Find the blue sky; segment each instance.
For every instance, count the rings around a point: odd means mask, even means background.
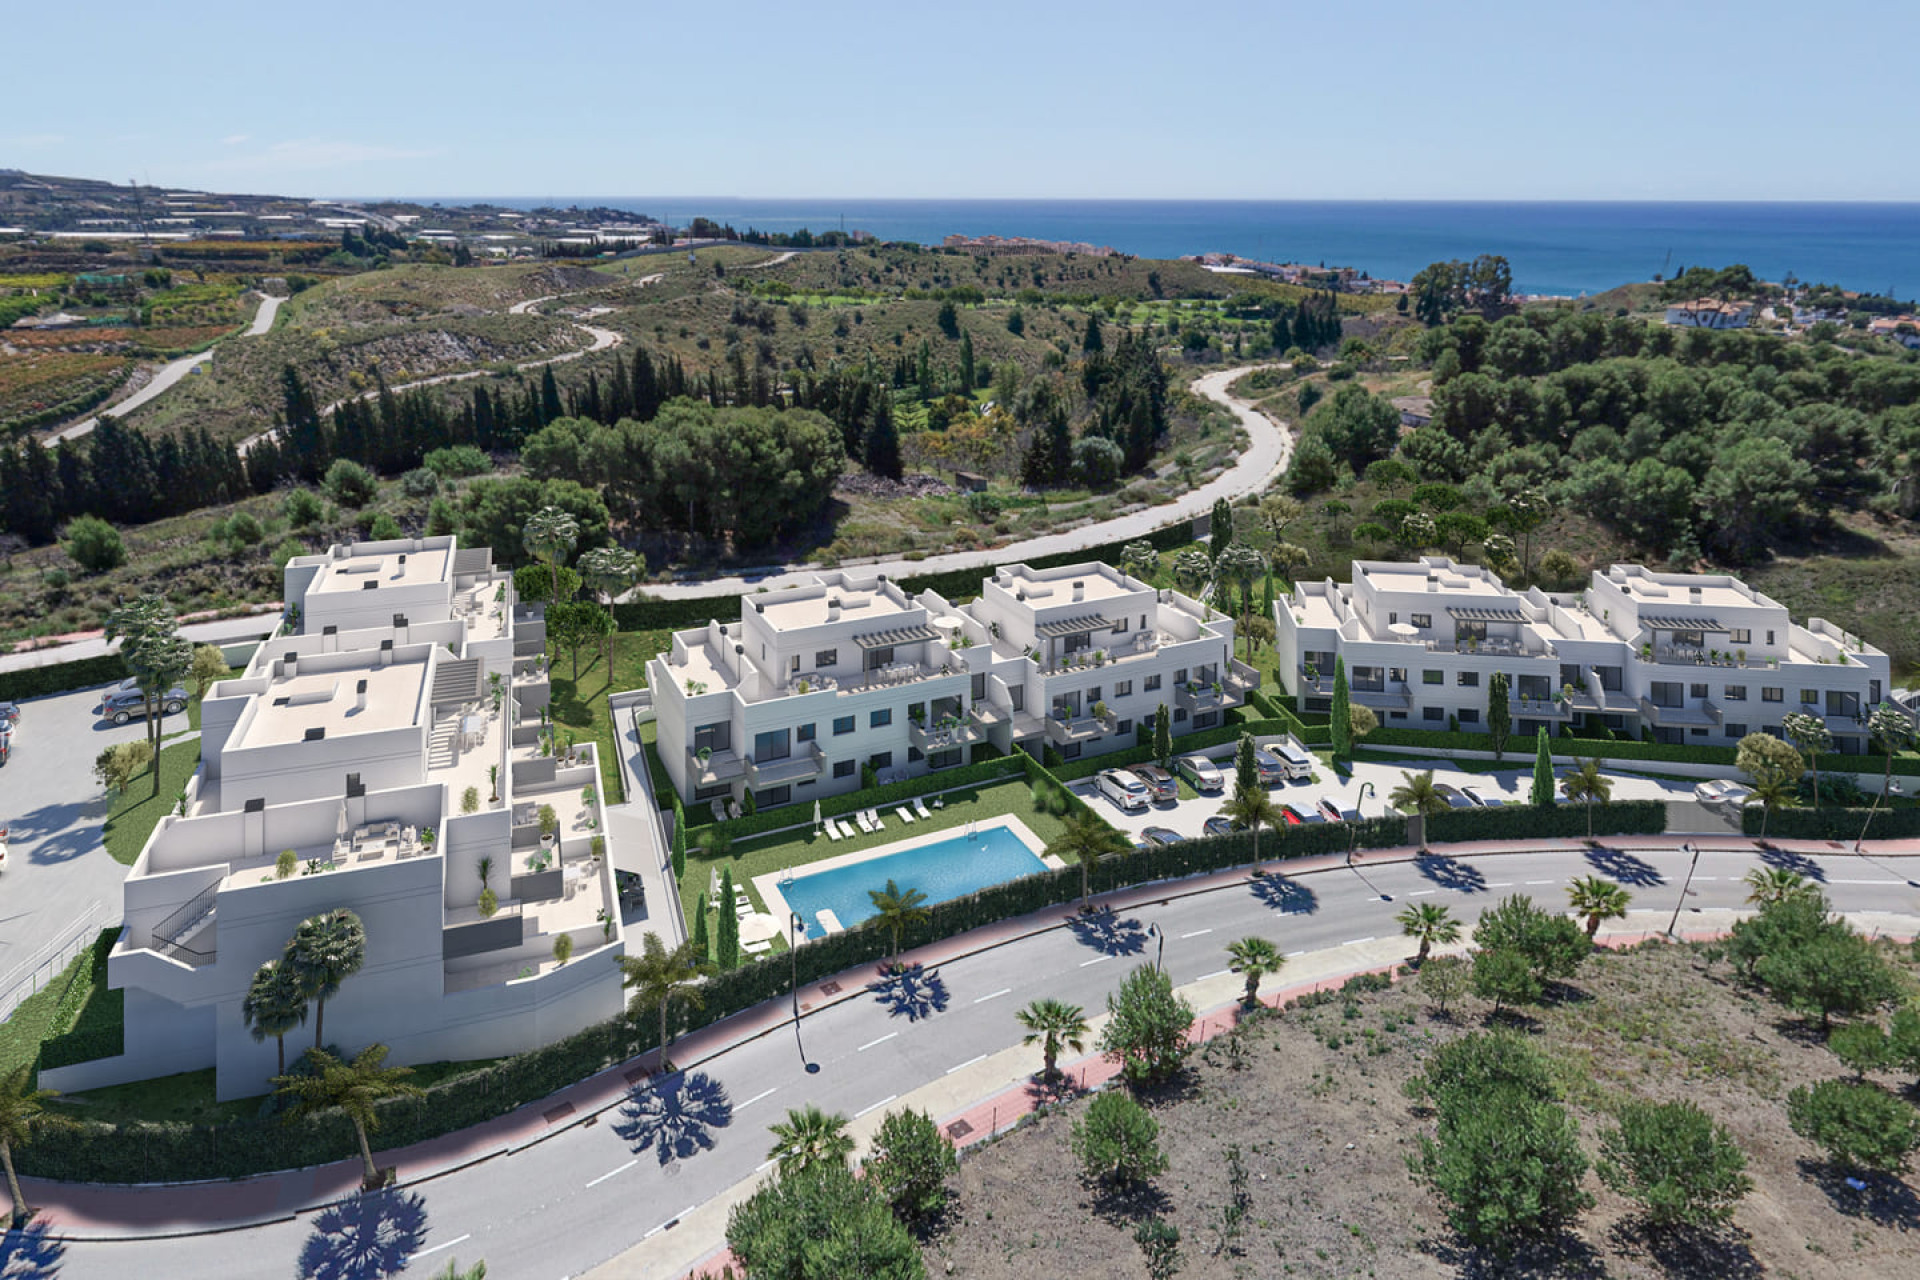
[[[1160,3],[788,4],[575,0],[563,5],[290,5],[98,1],[84,6],[16,5],[4,20],[9,56],[0,166],[124,181],[320,196],[645,195],[1342,199],[1920,199],[1909,89],[1920,4],[1833,0],[1371,3]]]

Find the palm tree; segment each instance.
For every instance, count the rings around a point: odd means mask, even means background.
[[[1419,948],[1415,961],[1416,967],[1423,964],[1434,944],[1448,945],[1458,941],[1462,931],[1462,925],[1452,917],[1450,909],[1443,905],[1431,903],[1424,903],[1409,906],[1395,917],[1402,928],[1403,935],[1418,940]]]
[[[1591,875],[1571,882],[1567,891],[1571,909],[1585,920],[1588,939],[1593,939],[1597,934],[1597,929],[1604,920],[1624,917],[1632,895],[1624,887],[1598,876]]]
[[[826,1165],[845,1165],[855,1146],[854,1138],[846,1132],[848,1120],[843,1114],[826,1114],[817,1105],[809,1103],[802,1109],[789,1109],[786,1122],[777,1122],[769,1127],[776,1140],[769,1152],[783,1176],[801,1173],[809,1169]]]
[[[1090,812],[1081,811],[1066,817],[1062,833],[1046,846],[1045,852],[1066,861],[1079,861],[1082,871],[1082,901],[1090,897],[1090,873],[1092,866],[1108,853],[1124,852],[1129,846],[1123,836]]]
[[[274,1077],[275,1090],[294,1104],[287,1114],[289,1121],[335,1107],[343,1111],[356,1129],[369,1186],[380,1176],[370,1150],[369,1133],[379,1130],[378,1103],[386,1098],[421,1097],[425,1091],[408,1081],[412,1068],[384,1066],[388,1046],[375,1044],[364,1049],[350,1062],[344,1062],[320,1048],[310,1054],[317,1074],[285,1075]]]
[[[292,963],[267,961],[257,970],[241,1003],[241,1014],[255,1041],[259,1042],[270,1036],[276,1039],[278,1056],[277,1075],[286,1073],[284,1035],[304,1024],[307,1014],[307,1004],[299,973]]]
[[[1027,1032],[1022,1044],[1041,1043],[1043,1052],[1043,1078],[1052,1078],[1057,1074],[1056,1063],[1060,1048],[1065,1047],[1077,1053],[1084,1052],[1084,1042],[1089,1030],[1082,1007],[1051,998],[1039,998],[1017,1012],[1016,1017]]]
[[[1812,883],[1804,876],[1788,868],[1780,867],[1754,867],[1743,877],[1750,890],[1746,900],[1750,904],[1765,907],[1794,898],[1811,895],[1817,891]]]
[[[1252,660],[1252,637],[1248,624],[1251,614],[1251,583],[1267,570],[1265,558],[1250,546],[1235,542],[1222,549],[1215,565],[1216,576],[1220,581],[1238,583],[1241,589],[1243,605],[1242,630],[1248,641],[1248,662]]]
[[[890,930],[892,935],[892,958],[897,959],[900,951],[903,932],[908,927],[925,921],[931,916],[925,905],[928,895],[916,889],[900,890],[894,879],[888,879],[884,890],[869,890],[869,895],[876,912],[875,919]]]
[[[1891,796],[1891,767],[1894,756],[1911,745],[1915,737],[1914,725],[1904,712],[1890,703],[1882,702],[1869,717],[1867,725],[1870,736],[1881,743],[1885,756],[1885,774],[1883,780],[1883,796]]]
[[[324,1011],[326,1001],[337,993],[343,980],[359,971],[365,961],[367,940],[364,924],[354,911],[338,908],[303,920],[287,945],[283,959],[297,973],[302,1000],[316,1000],[316,1050],[323,1045]]]
[[[577,543],[580,530],[577,520],[563,509],[556,506],[546,506],[527,518],[522,529],[522,541],[528,551],[549,568],[554,604],[559,604],[559,586],[558,569]]]
[[[1389,803],[1402,810],[1423,815],[1431,815],[1444,812],[1449,808],[1448,802],[1435,788],[1432,769],[1417,774],[1403,771],[1403,784],[1392,789],[1388,797]]]
[[[1265,939],[1250,936],[1230,943],[1226,949],[1230,959],[1229,971],[1245,975],[1244,1004],[1250,1008],[1257,1003],[1259,982],[1266,976],[1278,972],[1286,961],[1273,943]]]
[[[1813,798],[1816,810],[1820,802],[1818,755],[1832,747],[1832,735],[1825,722],[1820,716],[1805,712],[1795,712],[1782,717],[1781,729],[1798,749],[1806,756],[1813,775]]]
[[[714,972],[714,966],[704,962],[689,942],[669,952],[658,936],[650,932],[644,936],[642,956],[626,956],[621,959],[625,987],[635,989],[634,1006],[654,1005],[659,1009],[659,1044],[663,1056],[668,1043],[668,1009],[672,1000],[679,996],[695,1009],[704,1006],[704,993],[697,980]]]
[[[1777,809],[1795,807],[1799,804],[1798,781],[1783,774],[1770,772],[1757,777],[1751,789],[1750,801],[1759,803],[1763,811],[1763,819],[1759,837],[1764,840],[1771,813]]]
[[[12,1222],[20,1225],[30,1212],[19,1184],[13,1161],[13,1148],[28,1146],[39,1133],[49,1128],[70,1126],[73,1122],[60,1115],[46,1111],[44,1103],[58,1094],[55,1090],[33,1088],[32,1065],[26,1064],[15,1069],[0,1084],[0,1163],[4,1163],[4,1168],[12,1203]]]
[[[618,630],[617,615],[613,609],[618,596],[634,585],[644,571],[644,561],[623,546],[607,546],[588,551],[580,557],[579,566],[583,579],[595,592],[606,596],[609,627],[607,642],[607,655],[609,676],[611,672],[613,638]]]
[[[1262,825],[1276,828],[1285,820],[1278,806],[1264,789],[1256,787],[1238,788],[1220,811],[1236,826],[1248,828],[1253,832],[1253,875],[1262,875],[1257,833]]]
[[[1594,757],[1586,757],[1565,780],[1564,787],[1569,800],[1585,802],[1589,841],[1593,838],[1592,804],[1596,801],[1605,802],[1610,799],[1613,781],[1603,773],[1604,761]]]

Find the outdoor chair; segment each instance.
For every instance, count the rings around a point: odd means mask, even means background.
[[[912,813],[903,805],[896,808],[896,812],[906,824],[910,824],[914,823],[915,819]]]
[[[841,839],[837,825],[832,819],[823,820],[822,828],[827,835],[830,841],[837,842]]]
[[[930,820],[932,815],[926,806],[924,799],[920,797],[915,797],[912,802],[913,807],[921,818]]]
[[[847,839],[852,839],[856,834],[853,825],[844,820],[840,820],[837,824],[841,837]]]

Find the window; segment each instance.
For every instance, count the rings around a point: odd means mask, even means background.
[[[1134,729],[1134,721],[1130,719],[1123,719],[1117,723],[1116,733],[1120,735],[1127,735],[1133,733]]]
[[[1769,629],[1765,634],[1765,644],[1772,647],[1775,643],[1775,632]]]
[[[1173,712],[1173,720],[1175,724],[1187,722],[1188,714],[1184,709],[1176,707]]]
[[[829,668],[835,666],[837,662],[837,650],[817,651],[814,657],[814,667],[819,668]]]
[[[755,792],[756,808],[764,808],[788,804],[791,800],[791,787],[786,785],[775,787]]]
[[[1745,645],[1751,643],[1751,631],[1747,629],[1734,629],[1730,631],[1729,642],[1735,645]]]
[[[1077,759],[1082,755],[1083,743],[1070,743],[1060,749],[1063,759]]]
[[[1464,671],[1457,672],[1457,686],[1462,687],[1479,687],[1479,673],[1475,671]]]
[[[1391,626],[1398,623],[1398,613],[1390,610],[1388,619],[1390,627]]]
[[[1103,701],[1100,686],[1092,686],[1086,691],[1085,698],[1085,703],[1090,709],[1093,704]]]
[[[1024,685],[1010,685],[1009,690],[1009,706],[1012,711],[1018,712],[1024,710]]]
[[[1446,716],[1445,708],[1436,706],[1423,707],[1423,720],[1431,722],[1443,721]]]
[[[1425,669],[1422,674],[1423,685],[1444,685],[1444,671],[1436,669]]]
[[[924,757],[922,752],[916,747],[909,746],[907,756],[907,760],[909,764],[920,762]]]
[[[1477,708],[1462,708],[1456,713],[1461,724],[1479,724],[1480,714]]]
[[[877,670],[894,664],[894,649],[889,646],[869,649],[865,652],[864,668],[869,671]]]
[[[890,768],[892,764],[892,752],[880,752],[872,755],[869,759],[869,764],[877,771]]]
[[[790,731],[786,729],[778,729],[757,734],[754,741],[753,759],[757,762],[763,763],[789,758],[791,754],[791,744]]]
[[[1802,705],[1813,705],[1818,703],[1820,699],[1819,691],[1815,690],[1802,689],[1799,696],[1799,700]]]
[[[1403,721],[1407,719],[1407,713],[1403,711],[1389,711],[1389,720],[1398,720]]]
[[[1220,721],[1220,711],[1210,711],[1194,715],[1193,726],[1196,731],[1215,727]]]
[[[1747,687],[1743,685],[1727,685],[1722,687],[1724,699],[1728,701],[1743,701],[1747,699]]]
[[[1772,703],[1779,703],[1783,701],[1783,689],[1779,687],[1762,687],[1762,701]]]
[[[1708,736],[1708,730],[1705,728],[1699,728],[1697,727],[1690,730],[1690,735],[1694,737],[1704,737]]]
[[[833,723],[833,733],[837,736],[853,733],[856,719],[852,716],[837,717]]]
[[[731,749],[731,724],[723,721],[696,727],[692,747],[697,752],[703,749],[716,753]]]
[[[1188,670],[1183,668],[1176,670],[1173,674],[1173,681],[1176,687],[1187,683]]]
[[[844,760],[833,763],[832,776],[836,779],[851,777],[855,774],[856,762],[852,760]]]
[[[1709,686],[1704,683],[1690,683],[1688,697],[1703,699],[1709,697]]]
[[[1130,629],[1124,616],[1115,620],[1111,629],[1111,634],[1125,634]]]
[[[976,673],[971,676],[970,685],[970,696],[972,701],[977,702],[983,701],[987,698],[986,673]]]
[[[1142,686],[1143,692],[1158,691],[1161,687],[1161,677],[1158,673],[1144,677]]]
[[[1131,679],[1126,681],[1116,681],[1113,691],[1114,699],[1131,696],[1133,691]]]
[[[930,769],[941,769],[955,766],[961,763],[962,751],[958,748],[953,748],[948,750],[934,753],[926,758]]]
[[[882,708],[870,712],[870,728],[884,727],[891,724],[892,708]]]
[[[1731,739],[1743,738],[1747,733],[1747,725],[1728,722],[1724,725],[1725,736]]]
[[[697,788],[694,793],[694,800],[701,801],[715,799],[727,799],[731,797],[731,786],[724,783],[719,785]]]
[[[789,666],[790,672],[797,673],[800,669],[801,660],[799,654],[791,655]]]
[[[807,742],[814,741],[816,736],[816,724],[808,723],[798,727],[795,732],[796,741]]]
[[[1410,615],[1410,622],[1414,627],[1422,629],[1432,629],[1432,619],[1431,614],[1415,613]]]

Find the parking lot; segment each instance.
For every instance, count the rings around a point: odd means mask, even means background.
[[[1387,795],[1403,782],[1403,774],[1433,769],[1435,782],[1474,787],[1509,804],[1527,804],[1532,787],[1532,762],[1530,756],[1499,772],[1473,772],[1452,768],[1429,757],[1386,762],[1356,761],[1345,779],[1320,760],[1316,780],[1298,780],[1274,784],[1268,790],[1276,803],[1291,803],[1310,812],[1322,797],[1332,798],[1343,808],[1358,808],[1364,817],[1380,817],[1388,811]],[[1148,827],[1166,827],[1190,838],[1202,835],[1206,819],[1219,813],[1231,794],[1234,774],[1232,746],[1222,746],[1203,753],[1213,759],[1224,775],[1224,789],[1175,802],[1149,805],[1146,809],[1127,811],[1098,791],[1093,777],[1077,782],[1072,786],[1106,821],[1135,839]],[[1615,800],[1653,799],[1693,802],[1693,783],[1661,780],[1628,773],[1610,773]]]

